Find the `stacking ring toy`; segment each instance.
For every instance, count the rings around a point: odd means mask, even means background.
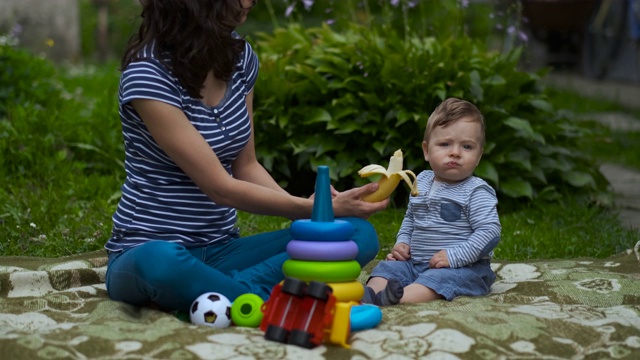
[[[354,227],[350,222],[343,220],[335,220],[331,222],[313,221],[309,219],[301,219],[293,222],[290,227],[290,233],[293,239],[311,241],[343,241],[350,240],[355,231]]]
[[[329,241],[325,242],[313,241],[309,241],[291,240],[287,245],[286,250],[291,258],[299,260],[335,261],[346,260],[353,260],[357,255],[359,250],[357,244],[353,241]]]
[[[289,259],[284,262],[282,266],[282,270],[285,276],[293,277],[305,281],[309,281],[314,280],[327,283],[334,282],[344,282],[356,280],[361,273],[361,268],[358,262],[354,260],[344,261],[325,262],[319,261],[306,261]]]
[[[358,281],[352,281],[348,282],[342,282],[328,283],[326,284],[332,288],[332,292],[336,298],[336,301],[341,302],[359,302],[362,298],[364,294],[364,286]]]
[[[264,315],[261,310],[261,307],[264,302],[262,298],[255,294],[247,293],[237,297],[231,307],[231,319],[234,324],[238,326],[249,327],[259,327],[260,324]]]

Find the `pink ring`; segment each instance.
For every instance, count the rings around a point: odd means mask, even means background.
[[[325,242],[313,241],[292,240],[287,244],[286,251],[292,259],[305,260],[329,261],[353,260],[357,255],[359,250],[357,245],[353,240],[343,241],[329,241]]]

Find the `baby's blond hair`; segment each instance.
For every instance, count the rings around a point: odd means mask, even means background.
[[[485,137],[485,130],[484,117],[475,105],[467,101],[455,98],[448,98],[437,106],[428,119],[424,135],[424,141],[429,142],[429,137],[435,127],[445,127],[463,118],[469,118],[473,121],[479,122],[481,126],[481,146],[484,147]]]

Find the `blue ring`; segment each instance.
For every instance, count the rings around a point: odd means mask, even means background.
[[[359,250],[357,245],[353,240],[343,241],[328,241],[324,242],[314,241],[291,240],[287,245],[286,250],[289,255],[292,259],[305,260],[330,261],[352,260],[356,258]]]
[[[355,231],[355,229],[350,222],[343,220],[335,220],[332,222],[327,222],[313,221],[309,219],[301,219],[293,222],[290,227],[290,232],[293,239],[309,241],[343,241],[350,240]]]
[[[376,327],[380,323],[382,319],[382,312],[377,306],[369,304],[363,304],[361,305],[352,306],[350,312],[350,323],[351,331],[357,331],[369,329]]]

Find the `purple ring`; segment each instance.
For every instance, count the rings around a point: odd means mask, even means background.
[[[292,240],[287,244],[286,251],[292,259],[304,260],[327,261],[338,261],[355,259],[359,250],[357,245],[353,240],[341,241],[326,241],[328,242],[312,241]]]

